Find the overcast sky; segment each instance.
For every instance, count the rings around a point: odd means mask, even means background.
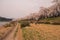
[[[11,18],[20,18],[30,14],[30,13],[39,11],[39,10],[41,6],[48,7],[53,4],[50,2],[53,0],[0,0],[0,16]]]

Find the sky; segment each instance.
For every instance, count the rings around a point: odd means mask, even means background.
[[[40,7],[48,7],[52,5],[51,1],[53,0],[0,0],[0,16],[10,18],[19,18],[24,17],[32,13],[37,12],[40,10]]]

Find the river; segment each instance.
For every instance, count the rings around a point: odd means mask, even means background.
[[[0,26],[4,25],[5,24],[10,22],[0,22]]]

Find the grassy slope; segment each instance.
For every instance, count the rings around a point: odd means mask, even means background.
[[[55,25],[43,24],[36,24],[38,25],[33,24],[29,27],[26,27],[22,29],[24,40],[60,40],[60,25]]]
[[[41,19],[41,21],[49,21],[56,22],[60,22],[60,17],[53,17],[55,18],[51,18]]]

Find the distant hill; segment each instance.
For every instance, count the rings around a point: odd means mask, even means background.
[[[7,21],[12,21],[12,19],[3,17],[0,17],[0,22]]]

